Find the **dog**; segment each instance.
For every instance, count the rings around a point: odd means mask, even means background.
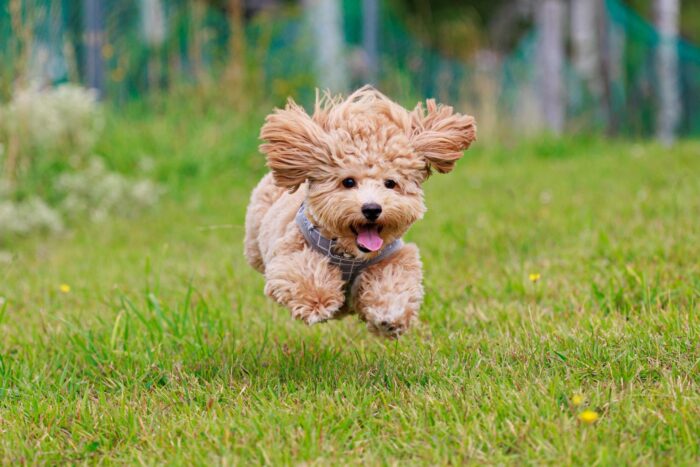
[[[265,277],[264,293],[290,310],[293,317],[310,325],[356,313],[372,333],[389,338],[398,338],[416,321],[423,297],[422,266],[417,245],[403,243],[402,237],[413,223],[422,218],[425,211],[422,184],[433,172],[448,173],[476,138],[476,123],[472,116],[455,113],[452,107],[429,100],[409,111],[370,86],[365,86],[346,98],[317,94],[314,110],[311,115],[290,99],[284,109],[277,109],[267,117],[260,133],[260,150],[266,157],[269,170],[253,191],[246,215],[245,254],[248,263]]]

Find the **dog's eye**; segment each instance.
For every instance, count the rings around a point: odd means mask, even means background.
[[[389,189],[394,189],[396,186],[397,185],[395,181],[390,179],[386,179],[384,183],[385,187]]]
[[[356,182],[354,178],[348,177],[350,178],[347,178],[342,181],[342,185],[346,188],[352,188],[356,186]]]

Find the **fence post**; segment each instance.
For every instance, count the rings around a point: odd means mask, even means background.
[[[548,129],[556,134],[560,133],[564,130],[565,116],[564,89],[564,29],[565,7],[562,0],[540,0],[536,5],[535,18],[538,32],[537,51],[537,82],[540,104],[545,123]]]
[[[612,90],[611,55],[611,22],[604,0],[599,0],[603,3],[598,12],[597,20],[598,48],[600,79],[602,86],[602,104],[607,136],[611,136],[617,134],[618,128],[617,115],[614,110]]]
[[[596,30],[597,10],[603,7],[602,2],[598,0],[572,0],[570,14],[570,31],[573,53],[573,64],[576,71],[584,81],[588,91],[595,100],[599,101],[602,91],[599,68],[598,45],[598,35]]]
[[[365,80],[371,84],[376,85],[378,66],[378,23],[379,9],[377,0],[363,0],[363,48],[365,53],[367,70]]]
[[[165,11],[163,5],[162,0],[140,0],[141,20],[141,33],[144,41],[148,48],[148,61],[147,74],[149,89],[154,90],[158,89],[162,83],[163,76],[159,53],[166,37],[166,24]]]
[[[315,46],[316,69],[318,84],[321,88],[328,89],[334,93],[348,91],[348,77],[346,63],[344,57],[344,38],[341,5],[340,0],[303,0],[308,25],[312,28]]]
[[[104,97],[104,71],[102,53],[102,48],[104,37],[104,13],[102,0],[83,0],[83,17],[85,53],[84,52],[85,80],[88,87],[96,90],[100,98]]]
[[[656,25],[659,32],[659,43],[656,56],[656,65],[658,81],[658,101],[659,107],[656,124],[657,137],[665,144],[669,145],[674,142],[681,115],[681,107],[679,81],[678,35],[679,27],[679,0],[654,0]]]
[[[245,39],[244,0],[228,0],[227,4],[228,14],[228,21],[230,34],[229,39],[229,60],[226,71],[226,77],[230,95],[240,103],[245,102],[241,98],[245,88],[246,80],[245,54],[246,48]]]

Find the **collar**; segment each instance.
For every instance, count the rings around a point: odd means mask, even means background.
[[[330,263],[340,268],[343,280],[347,283],[352,283],[359,273],[368,267],[379,262],[397,252],[403,245],[403,241],[399,238],[383,248],[376,257],[366,260],[341,255],[334,253],[336,245],[336,240],[330,239],[323,237],[316,226],[315,227],[305,214],[305,203],[302,203],[296,215],[296,222],[307,242],[310,247],[327,257]]]

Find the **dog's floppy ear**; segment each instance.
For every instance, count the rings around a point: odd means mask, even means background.
[[[260,145],[260,149],[267,157],[267,166],[271,169],[275,183],[279,186],[289,188],[294,191],[309,177],[314,169],[323,165],[328,164],[331,150],[327,133],[298,105],[290,99],[284,109],[276,109],[272,114],[268,115],[260,133],[260,138],[266,142]]]
[[[442,174],[452,171],[457,160],[461,158],[464,152],[476,138],[476,123],[472,116],[454,113],[453,107],[437,104],[434,99],[426,100],[427,110],[419,103],[411,113],[412,125],[411,141],[414,148],[421,156],[425,158],[429,168],[433,168]]]

